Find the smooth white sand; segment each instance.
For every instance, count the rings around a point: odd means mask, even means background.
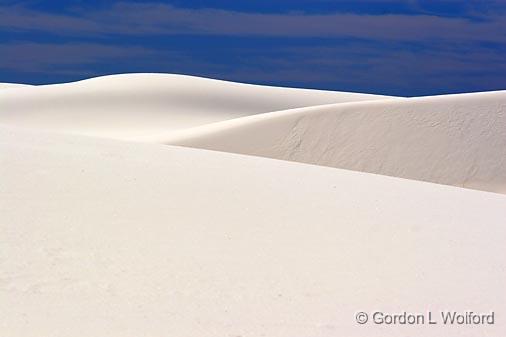
[[[504,195],[284,161],[162,145],[134,143],[0,128],[0,329],[5,336],[27,337],[249,336],[459,336],[504,336],[506,309],[506,262],[504,258],[506,199]],[[358,326],[353,315],[360,310],[408,311],[417,312],[448,310],[496,311],[496,323],[492,326]]]
[[[173,133],[154,135],[148,141],[202,148],[281,159],[367,172],[502,193],[506,193],[506,91],[493,92],[359,102],[297,109],[246,117]]]
[[[0,83],[0,90],[5,89],[11,89],[18,88],[16,89],[22,88],[31,87],[31,85],[24,84],[10,83]]]
[[[0,336],[17,337],[270,336],[404,336],[504,336],[506,329],[506,258],[506,195],[470,189],[506,193],[506,91],[409,99],[348,93],[254,86],[178,75],[132,74],[103,77],[74,83],[32,87],[0,86],[0,115]],[[399,326],[357,325],[354,315],[358,311],[408,312],[439,315],[441,311],[495,312],[494,326],[453,326],[435,325]],[[469,189],[416,181],[425,180]]]
[[[101,77],[73,83],[31,87],[0,91],[0,125],[135,141],[164,143],[275,158],[432,182],[506,194],[506,91],[414,98],[400,98],[350,93],[257,86],[178,75],[158,74],[127,74]]]
[[[168,132],[225,120],[278,110],[332,103],[380,99],[385,96],[326,91],[272,87],[243,84],[181,75],[161,74],[125,74],[101,77],[70,83],[21,88],[16,90],[0,91],[0,124],[53,131],[128,140],[141,140],[156,134]]]

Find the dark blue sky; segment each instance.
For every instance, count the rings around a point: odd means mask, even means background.
[[[130,72],[163,72],[188,74],[242,82],[410,96],[506,89],[506,1],[449,0],[435,1],[402,1],[364,0],[344,1],[312,0],[124,1],[78,0],[56,1],[20,1],[0,0],[0,82],[15,82],[39,84],[71,81],[107,74]]]

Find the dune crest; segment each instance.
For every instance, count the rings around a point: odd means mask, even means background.
[[[96,78],[72,83],[18,88],[0,91],[0,124],[16,127],[142,142],[169,144],[265,157],[379,174],[501,193],[506,193],[506,91],[410,98],[404,98],[375,95],[250,85],[181,75],[159,74],[123,74]]]
[[[388,99],[377,101],[349,103],[297,109],[264,114],[218,123],[163,136],[154,137],[149,141],[267,157],[425,181],[494,192],[506,193],[506,91],[400,99]]]
[[[9,83],[0,83],[0,90],[5,89],[17,89],[21,88],[32,87],[32,86],[27,84]]]
[[[23,87],[16,90],[0,90],[0,124],[50,131],[127,140],[135,140],[159,133],[163,133],[266,112],[324,104],[386,98],[385,96],[351,93],[263,86],[237,83],[182,75],[162,74],[123,74],[99,77],[72,83],[27,87]]]

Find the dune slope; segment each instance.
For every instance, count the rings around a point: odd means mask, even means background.
[[[25,84],[9,83],[0,83],[0,90],[4,89],[8,89],[21,88],[31,87],[33,86]]]
[[[55,135],[0,128],[0,230],[2,234],[0,281],[0,329],[12,337],[149,336],[370,336],[477,336],[504,336],[506,303],[506,262],[504,258],[506,197],[502,195],[369,174],[261,158],[154,144],[131,143],[75,136]],[[496,312],[496,325],[478,326],[391,326],[357,325],[354,318],[356,311],[424,312],[429,308],[435,312],[442,310]]]
[[[29,128],[128,140],[133,140],[159,133],[163,133],[225,120],[278,110],[332,103],[380,99],[385,96],[251,85],[181,75],[161,74],[124,74],[120,75],[107,76],[71,83],[20,88],[16,90],[0,90],[0,124]]]
[[[304,108],[246,117],[165,135],[153,135],[150,141],[281,159],[367,172],[496,192],[506,193],[506,91],[439,96],[404,99],[392,99]]]
[[[432,182],[506,194],[506,91],[413,98],[401,98],[349,93],[259,86],[235,83],[180,75],[156,74],[126,74],[101,77],[73,83],[42,86],[15,87],[8,90],[0,90],[0,125],[135,141],[178,145],[267,157]]]

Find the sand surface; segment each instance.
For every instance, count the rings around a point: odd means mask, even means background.
[[[506,293],[502,290],[506,279],[506,265],[504,257],[506,196],[496,194],[324,167],[193,149],[26,132],[2,128],[0,132],[0,154],[2,237],[0,288],[1,327],[12,336],[229,336],[477,336],[500,336],[505,331]],[[383,326],[359,325],[353,320],[356,311],[430,310],[496,311],[497,324],[485,327]]]
[[[402,98],[350,93],[257,86],[179,75],[157,74],[127,74],[101,77],[73,83],[42,86],[31,86],[0,92],[0,125],[135,141],[178,145],[273,158],[334,167],[501,193],[506,194],[506,91],[413,98]]]
[[[504,251],[506,244],[506,92],[497,92],[410,98],[256,86],[177,75],[133,74],[102,77],[74,83],[39,86],[14,86],[0,91],[0,336],[19,337],[259,336],[434,337],[504,336],[506,331],[506,262]],[[359,311],[424,314],[430,311],[439,324],[399,325],[357,324],[355,316]],[[440,311],[495,313],[494,325],[442,325]]]
[[[3,89],[10,89],[17,88],[30,87],[32,86],[24,84],[8,83],[0,83],[0,90]]]
[[[164,74],[126,74],[101,77],[70,83],[20,88],[6,92],[0,91],[0,123],[19,127],[128,140],[142,140],[156,134],[165,133],[225,120],[273,111],[324,104],[386,98],[384,96],[312,90],[259,86],[187,76]]]
[[[267,157],[335,167],[495,192],[506,193],[506,91],[493,92],[360,102],[304,108],[259,115],[222,122],[180,132],[152,136],[151,141]]]

